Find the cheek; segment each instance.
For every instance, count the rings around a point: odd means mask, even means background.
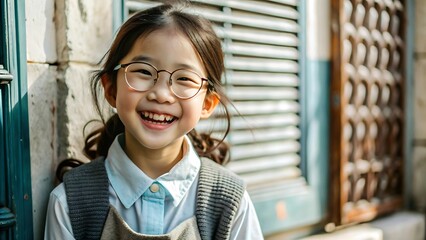
[[[194,98],[189,101],[184,103],[182,106],[182,108],[184,115],[192,119],[197,120],[200,118],[203,107],[203,99],[205,98]]]
[[[128,110],[133,108],[134,109],[137,104],[137,103],[139,100],[138,94],[136,94],[133,92],[128,91],[128,90],[123,88],[123,86],[119,86],[117,92],[117,96],[116,100],[117,108],[118,111],[123,110]]]

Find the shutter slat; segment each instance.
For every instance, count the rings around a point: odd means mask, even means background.
[[[292,7],[287,6],[268,3],[256,1],[245,1],[237,0],[239,1],[231,0],[195,0],[194,2],[204,3],[207,4],[224,7],[229,7],[235,9],[253,12],[259,14],[265,15],[276,16],[281,18],[298,19],[298,12]]]
[[[297,49],[288,47],[282,47],[263,45],[256,44],[240,43],[232,43],[224,45],[224,52],[230,54],[234,54],[247,56],[251,56],[267,58],[273,58],[290,59],[294,60],[298,59],[298,53]]]
[[[299,93],[297,89],[293,88],[284,88],[262,87],[233,87],[227,89],[227,93],[229,97],[231,97],[234,101],[245,100],[281,100],[285,99],[290,100],[297,100]]]
[[[299,112],[300,108],[298,103],[294,101],[279,100],[277,101],[253,101],[239,102],[235,102],[234,105],[238,110],[240,114],[245,115],[256,115],[284,113],[294,112],[295,113]]]
[[[145,9],[153,7],[158,5],[161,3],[156,3],[149,1],[126,1],[126,6],[129,12],[134,12],[138,11],[142,9]]]
[[[287,155],[275,156],[261,157],[243,161],[233,161],[225,166],[235,172],[240,174],[261,171],[269,169],[288,167],[292,167],[297,166],[300,162],[300,156],[297,154],[285,154]]]
[[[215,30],[219,37],[223,39],[225,38],[234,40],[250,42],[263,44],[267,44],[283,46],[297,46],[298,42],[297,36],[295,34],[278,32],[272,31],[268,31],[257,29],[245,29],[234,27],[232,29],[228,29],[221,27],[216,26]]]
[[[251,143],[256,142],[256,143],[261,142],[280,140],[298,140],[301,135],[300,128],[293,126],[288,126],[286,127],[262,129],[233,131],[229,138],[231,142],[232,140],[233,145],[238,145]]]
[[[264,182],[257,184],[248,185],[248,191],[253,195],[252,200],[255,201],[261,201],[264,199],[268,199],[276,197],[276,194],[279,193],[283,197],[290,195],[301,194],[309,190],[306,181],[303,177],[295,177],[297,178],[285,179],[277,179],[276,181]]]
[[[233,130],[247,129],[258,128],[264,128],[283,127],[293,125],[299,125],[300,121],[298,114],[292,113],[288,113],[286,114],[270,115],[265,120],[265,116],[246,116],[243,118],[236,116],[231,120]]]
[[[281,141],[262,143],[259,142],[250,144],[242,145],[234,145],[231,149],[231,155],[234,161],[237,161],[243,159],[255,158],[267,155],[276,155],[297,152],[300,150],[300,144],[298,141],[290,140]]]
[[[292,113],[286,113],[288,114],[269,115],[265,121],[265,116],[245,116],[242,118],[238,116],[234,116],[231,120],[231,125],[233,130],[238,130],[260,128],[282,128],[288,126],[295,126],[300,124],[300,118],[298,114]],[[210,132],[211,130],[216,131],[223,131],[226,126],[223,119],[201,120],[197,126],[197,130],[201,132]]]
[[[245,26],[264,29],[268,29],[278,31],[298,33],[298,25],[296,21],[288,20],[280,18],[268,17],[260,15],[236,14],[229,15],[224,13],[220,11],[215,11],[208,9],[203,9],[200,11],[202,16],[212,21],[217,22],[223,22]]]
[[[234,57],[230,57],[225,60],[225,65],[228,69],[241,70],[245,70],[265,72],[278,72],[297,73],[299,67],[297,61],[287,60],[264,59],[258,58],[252,58]]]
[[[298,167],[294,166],[293,167],[279,168],[271,169],[257,172],[248,174],[242,174],[241,176],[247,185],[253,187],[260,184],[266,184],[272,182],[281,182],[285,180],[295,179],[296,178],[300,177],[301,173],[300,169]],[[277,194],[277,192],[273,193]]]
[[[278,87],[297,87],[299,83],[299,79],[296,74],[280,73],[275,73],[253,72],[233,71],[229,71],[226,75],[226,81],[229,83],[242,86],[245,85],[251,86],[254,85],[273,86]]]
[[[298,4],[299,0],[267,0],[270,2],[278,3],[283,4],[290,5],[296,7]]]

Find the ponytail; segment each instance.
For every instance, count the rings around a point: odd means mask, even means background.
[[[108,150],[117,135],[124,132],[124,126],[117,114],[114,114],[103,126],[95,130],[88,135],[85,139],[85,145],[83,151],[84,155],[90,159],[88,160],[93,160],[101,156],[107,156]],[[64,174],[69,170],[85,163],[83,161],[72,158],[69,158],[62,161],[58,166],[56,172],[56,178],[62,183]],[[87,126],[90,122],[85,125]]]
[[[117,135],[124,132],[124,126],[119,118],[118,114],[114,114],[105,124],[104,126],[94,131],[87,136],[85,140],[85,146],[83,150],[85,155],[91,160],[93,160],[101,156],[107,156],[108,150],[113,142]]]
[[[200,157],[204,157],[208,158],[221,165],[224,165],[229,162],[230,156],[229,152],[230,146],[224,140],[220,140],[213,138],[208,134],[203,133],[199,134],[194,128],[188,135],[196,151]]]

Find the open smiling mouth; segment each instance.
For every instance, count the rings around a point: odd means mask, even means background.
[[[149,112],[141,112],[140,115],[143,120],[156,124],[161,124],[165,125],[166,124],[170,124],[176,120],[177,118],[173,116],[164,114],[160,114]]]

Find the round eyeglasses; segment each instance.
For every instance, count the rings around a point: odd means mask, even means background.
[[[130,62],[132,63],[120,64],[113,69],[115,71],[121,68],[124,68],[126,82],[129,87],[137,91],[144,92],[150,90],[154,86],[158,79],[158,74],[161,72],[166,72],[170,74],[168,85],[172,93],[177,97],[181,99],[189,99],[197,95],[203,86],[204,81],[208,82],[212,87],[212,83],[207,79],[202,77],[195,72],[187,69],[178,69],[171,72],[164,70],[159,70],[151,64],[143,62]]]

